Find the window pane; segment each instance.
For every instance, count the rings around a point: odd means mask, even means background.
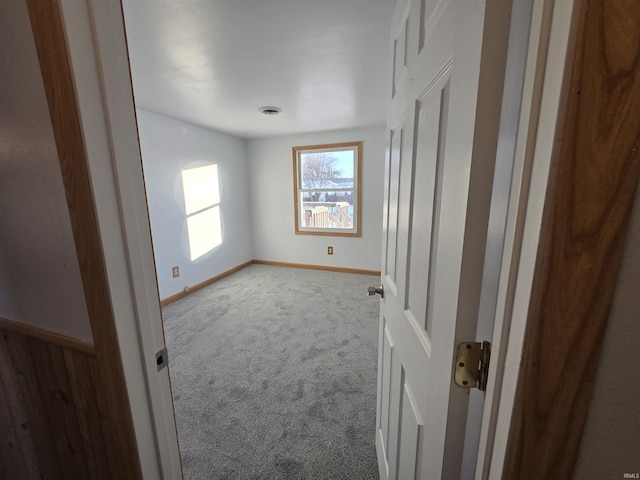
[[[182,170],[182,176],[186,215],[188,215],[220,203],[218,176],[218,169],[217,165],[208,165],[206,166]]]
[[[301,188],[317,189],[336,188],[353,188],[354,184],[354,166],[355,158],[353,150],[305,153],[301,153],[300,157],[301,169]]]
[[[187,218],[187,223],[190,252],[190,257],[192,261],[200,257],[213,249],[222,243],[222,237],[219,205],[211,208],[193,215]]]
[[[337,192],[301,192],[301,211],[300,225],[305,228],[353,229],[356,222],[355,214],[354,195],[354,191],[341,191]]]

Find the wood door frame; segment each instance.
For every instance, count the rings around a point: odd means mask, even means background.
[[[182,474],[168,370],[156,371],[155,354],[164,344],[160,310],[138,140],[123,21],[120,1],[27,0],[58,150],[97,356],[110,410],[110,424],[122,421],[121,428],[114,428],[108,443],[117,451],[122,478],[181,478]]]
[[[542,210],[545,202],[552,150],[556,140],[556,126],[562,106],[562,95],[567,59],[571,52],[573,12],[573,0],[533,2],[530,22],[529,43],[522,95],[520,116],[508,209],[492,344],[492,363],[484,410],[476,474],[476,478],[501,478],[508,445],[508,435],[511,423],[528,309],[542,218]]]
[[[492,419],[483,426],[485,466],[477,471],[476,478],[521,478],[523,459],[534,458],[526,467],[527,478],[547,478],[551,474],[570,477],[573,470],[590,401],[591,383],[597,367],[599,350],[617,277],[617,267],[629,218],[628,214],[638,180],[638,153],[632,153],[621,162],[628,167],[627,176],[614,185],[627,185],[621,196],[615,187],[599,191],[601,201],[618,205],[622,213],[613,229],[601,222],[591,237],[607,232],[614,233],[615,242],[591,242],[585,247],[585,238],[571,234],[566,227],[585,214],[594,220],[593,206],[586,202],[572,202],[573,186],[595,169],[608,171],[611,151],[586,158],[573,155],[572,147],[576,142],[578,125],[590,125],[588,121],[626,105],[629,99],[620,95],[614,100],[618,103],[593,109],[599,92],[591,85],[573,85],[582,67],[582,52],[605,52],[600,39],[605,33],[619,40],[612,25],[594,14],[602,5],[602,0],[546,1],[535,4],[530,41],[531,66],[536,73],[530,76],[523,97],[523,111],[528,120],[521,126],[520,153],[523,169],[512,207],[519,210],[511,227],[512,245],[503,259],[502,315],[505,321],[494,333],[498,364],[493,370],[493,390],[488,392],[487,399],[494,402]],[[606,272],[600,295],[586,296],[590,303],[595,301],[599,308],[570,319],[575,333],[564,338],[556,334],[551,348],[539,348],[540,330],[564,332],[568,321],[545,293],[551,288],[584,294],[584,284],[594,281],[602,271]],[[556,405],[540,419],[539,405],[550,396],[550,385],[544,381],[534,382],[535,364],[550,366],[556,360],[566,361],[565,352],[571,352],[572,342],[586,343],[590,347],[577,354],[578,360],[564,363],[562,371],[566,378],[576,377],[581,381],[555,384],[552,395],[581,407],[569,413]],[[559,253],[577,251],[591,260],[588,264],[577,264]],[[617,139],[629,150],[639,135],[637,130]],[[599,77],[609,74],[605,61],[588,68]],[[614,116],[608,125],[617,133],[628,118]],[[635,68],[635,89],[626,89],[638,101],[640,72]],[[595,142],[598,132],[594,128],[581,141]],[[587,22],[591,22],[591,35],[581,34]],[[549,268],[560,261],[563,268]],[[619,6],[612,11],[628,11]],[[552,221],[560,215],[563,221]],[[558,248],[558,237],[564,243]],[[610,247],[610,255],[602,255]],[[578,326],[585,327],[581,335]]]
[[[526,473],[527,478],[571,478],[579,452],[604,336],[615,289],[630,217],[640,174],[640,119],[634,109],[640,102],[640,64],[632,61],[640,52],[635,32],[640,24],[640,7],[637,2],[613,1],[593,0],[577,0],[573,24],[575,42],[567,58],[567,71],[563,87],[565,97],[556,135],[559,140],[552,152],[552,165],[542,220],[521,365],[509,437],[504,478],[520,478]]]
[[[139,395],[131,404],[148,411],[153,436],[146,463],[149,467],[155,455],[158,470],[166,478],[182,478],[182,469],[171,388],[170,365],[158,373],[155,354],[166,345],[162,320],[142,162],[128,53],[122,1],[86,0],[88,17],[92,26],[92,34],[104,107],[104,115],[110,146],[112,172],[116,186],[116,194],[112,206],[118,210],[130,285],[130,299],[133,308],[131,319],[137,335],[121,339],[121,349],[139,353],[143,360],[141,365],[143,378],[139,378],[146,390],[146,395]]]
[[[101,387],[110,421],[105,422],[104,433],[107,446],[113,451],[115,464],[113,474],[120,478],[135,479],[142,478],[142,473],[125,379],[122,360],[111,301],[101,237],[100,236],[83,136],[69,55],[62,18],[60,4],[54,0],[27,0],[29,15],[49,110],[69,213],[86,303],[90,321],[99,376],[96,380]]]

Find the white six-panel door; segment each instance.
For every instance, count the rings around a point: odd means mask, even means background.
[[[376,442],[381,479],[424,479],[459,478],[467,411],[468,392],[452,384],[455,347],[458,343],[475,338],[498,127],[511,2],[500,0],[399,0],[392,26],[393,77],[388,126],[388,146],[386,159],[382,273],[385,296],[381,302]]]

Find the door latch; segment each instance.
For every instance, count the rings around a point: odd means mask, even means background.
[[[485,393],[486,390],[491,351],[491,346],[490,342],[485,341],[483,342],[464,342],[457,346],[455,371],[454,380],[457,385],[464,388],[477,388]]]
[[[165,346],[155,354],[156,358],[157,369],[158,373],[160,371],[168,365],[168,356],[167,347]]]

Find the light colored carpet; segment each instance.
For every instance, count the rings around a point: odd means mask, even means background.
[[[379,284],[379,277],[363,275],[256,265],[252,265],[163,309],[179,438],[185,479],[339,479],[362,480],[379,478],[375,450],[375,410],[379,300],[365,295],[367,286]]]

